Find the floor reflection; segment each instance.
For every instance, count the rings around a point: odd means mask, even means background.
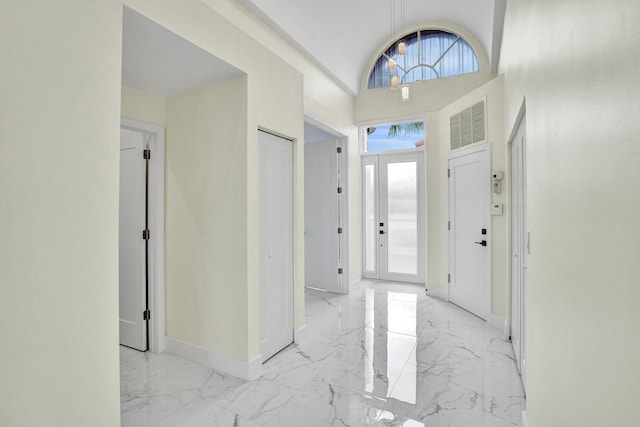
[[[510,344],[501,337],[501,333],[478,318],[444,301],[426,296],[422,287],[363,281],[352,286],[350,295],[336,295],[307,289],[305,340],[284,350],[264,364],[262,377],[256,381],[246,382],[169,355],[139,354],[125,349],[121,350],[122,426],[274,426],[280,427],[375,426],[414,427],[519,426],[524,399]]]

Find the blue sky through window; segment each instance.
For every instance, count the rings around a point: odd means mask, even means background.
[[[424,136],[423,132],[406,135],[402,132],[398,135],[393,137],[388,136],[390,125],[384,126],[376,126],[374,132],[367,137],[367,151],[369,152],[386,151],[416,148],[416,142],[422,141]]]

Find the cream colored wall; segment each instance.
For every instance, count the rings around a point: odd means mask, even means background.
[[[286,41],[245,6],[242,2],[225,0],[203,0],[208,5],[260,43],[304,76],[303,81],[304,101],[304,114],[324,126],[345,137],[348,148],[349,190],[348,196],[349,210],[349,245],[350,283],[361,279],[361,213],[360,164],[358,130],[353,124],[354,104],[354,96],[320,69],[312,60],[302,54],[290,43]],[[296,324],[300,326],[305,319],[299,310],[296,314]],[[300,158],[300,153],[296,153],[296,158]],[[300,301],[301,294],[295,298]]]
[[[246,140],[247,80],[244,76],[167,100],[166,157],[166,313],[167,336],[240,358],[248,358],[248,314],[246,278],[243,273],[247,271],[246,187],[247,183]]]
[[[447,230],[448,210],[448,189],[447,170],[448,158],[452,153],[450,147],[450,117],[486,98],[487,130],[487,141],[491,146],[491,170],[507,172],[507,149],[505,143],[503,113],[503,79],[498,77],[452,103],[440,111],[426,116],[427,126],[427,219],[428,223],[427,258],[427,287],[436,287],[446,290],[448,269],[448,234]],[[492,216],[492,312],[502,318],[507,319],[509,303],[509,293],[508,282],[510,263],[510,257],[508,253],[509,230],[510,222],[506,210],[502,216]],[[508,210],[508,176],[503,182],[503,190],[501,194],[492,193],[492,202],[501,203]]]
[[[165,126],[166,120],[166,99],[132,87],[122,86],[121,113],[123,117],[161,126]]]
[[[236,280],[237,293],[227,297],[239,300],[228,303],[231,307],[243,299],[246,330],[236,331],[233,336],[219,336],[208,344],[212,350],[229,351],[240,359],[250,360],[259,355],[258,225],[258,194],[257,131],[260,127],[290,138],[294,140],[294,228],[295,232],[294,251],[294,321],[296,329],[304,325],[304,242],[303,238],[304,208],[303,191],[304,185],[303,108],[303,75],[261,44],[231,22],[229,16],[235,9],[223,1],[209,4],[193,0],[183,1],[178,9],[172,0],[127,0],[125,4],[165,27],[241,70],[247,73],[247,93],[245,159],[245,186],[239,195],[245,199],[243,210],[237,213],[239,217],[245,216],[245,252],[243,256],[245,268],[235,272],[242,277]],[[194,329],[191,337],[202,334],[205,327],[195,322],[189,325],[172,325],[168,317],[167,331]],[[175,310],[186,311],[191,309],[190,303],[183,300],[184,306]],[[239,345],[237,340],[246,340],[246,345]],[[171,130],[167,125],[167,142]],[[167,255],[167,264],[171,262],[171,255]],[[198,248],[194,246],[193,251],[197,254]],[[168,114],[167,123],[171,120]]]
[[[500,71],[505,77],[505,136],[513,129],[520,106],[526,96],[528,191],[528,226],[531,234],[526,296],[527,370],[527,418],[529,427],[600,426],[638,426],[637,400],[640,395],[639,338],[640,260],[640,147],[638,143],[640,78],[639,31],[640,3],[633,1],[602,1],[566,2],[532,0],[508,2]]]
[[[0,426],[119,426],[118,283],[118,182],[120,103],[121,9],[117,2],[77,1],[49,2],[27,1],[0,1],[0,188],[0,390]]]

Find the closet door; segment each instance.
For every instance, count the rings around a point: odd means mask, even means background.
[[[528,254],[527,245],[528,235],[526,213],[526,126],[524,119],[511,145],[512,165],[511,197],[512,215],[511,229],[512,239],[512,292],[511,337],[517,366],[523,382],[526,387],[525,331],[525,307],[527,259]]]
[[[261,336],[261,353],[264,362],[293,341],[293,151],[292,142],[259,130],[258,134],[259,156],[259,211],[260,215],[259,270]]]

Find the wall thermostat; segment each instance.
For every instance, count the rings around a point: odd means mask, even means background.
[[[494,194],[501,194],[502,190],[502,184],[503,176],[504,176],[502,171],[497,171],[492,174],[493,190]]]

